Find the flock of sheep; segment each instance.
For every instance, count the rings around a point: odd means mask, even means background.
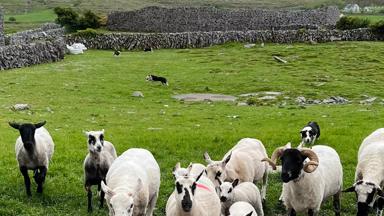
[[[276,148],[270,159],[262,142],[256,139],[248,138],[242,139],[218,161],[213,161],[207,152],[203,155],[207,165],[192,163],[185,169],[178,162],[173,170],[175,185],[173,193],[169,196],[166,207],[166,216],[219,216],[223,215],[238,216],[264,216],[263,205],[266,198],[269,168],[276,169],[277,160],[281,161],[282,194],[280,198],[287,210],[288,215],[292,216],[299,212],[303,212],[309,215],[317,215],[323,201],[332,196],[335,215],[340,215],[340,196],[343,186],[343,171],[338,153],[332,147],[321,145],[311,145],[320,134],[317,124],[308,125],[301,132],[303,142],[296,148],[292,148],[290,144]],[[92,185],[97,185],[100,192],[100,206],[105,199],[109,209],[109,215],[152,216],[157,201],[160,185],[160,168],[152,154],[147,150],[139,148],[130,148],[118,157],[113,144],[104,139],[104,130],[86,132],[89,152],[84,161],[85,188],[88,192],[88,210],[92,212]],[[357,216],[368,215],[369,209],[374,206],[377,210],[377,215],[381,215],[384,207],[384,194],[381,187],[384,182],[384,156],[384,127],[375,131],[363,140],[358,152],[358,160],[354,185],[343,191],[348,192],[355,192],[357,197]],[[44,183],[50,160],[54,151],[54,143],[48,131],[43,127],[45,122],[35,124],[27,123],[23,124],[15,123],[9,123],[11,127],[19,130],[20,134],[16,141],[16,156],[20,170],[24,178],[27,196],[31,196],[30,181],[27,170],[33,170],[38,193],[42,193]],[[263,183],[260,191],[255,183],[259,181]]]

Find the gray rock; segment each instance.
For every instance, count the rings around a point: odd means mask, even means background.
[[[27,104],[16,104],[12,106],[11,109],[15,111],[18,111],[29,110],[30,108],[31,107]]]
[[[251,48],[255,46],[257,44],[246,44],[245,43],[244,48]]]
[[[267,96],[260,97],[257,99],[264,100],[276,100],[277,99],[276,96],[266,95]]]
[[[241,102],[237,103],[237,106],[247,106],[249,105],[245,102]]]
[[[301,104],[305,104],[306,102],[306,98],[304,96],[301,96],[297,97],[295,101],[297,102],[295,103]]]
[[[186,94],[176,95],[172,97],[178,100],[193,102],[202,101],[208,101],[212,102],[219,101],[231,101],[233,102],[238,98],[233,96],[228,95],[216,94],[205,94],[199,93],[195,94],[191,93],[192,94]]]
[[[139,91],[134,91],[132,94],[133,97],[144,97],[143,93]]]
[[[376,97],[373,97],[363,100],[360,101],[360,104],[371,104],[378,98]]]

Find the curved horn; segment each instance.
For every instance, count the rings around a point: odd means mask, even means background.
[[[305,172],[310,173],[316,170],[319,164],[319,160],[315,152],[310,149],[306,148],[304,148],[299,151],[305,156],[308,157],[308,158],[310,161],[306,163],[303,169]]]
[[[276,170],[276,167],[277,159],[281,157],[282,153],[283,153],[287,146],[283,146],[283,147],[276,148],[272,154],[271,159],[269,158],[265,158],[260,161],[265,162],[267,162],[272,166],[273,170]]]

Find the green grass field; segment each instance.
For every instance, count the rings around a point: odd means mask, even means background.
[[[365,18],[369,20],[372,24],[373,23],[384,20],[384,15],[382,14],[369,15],[367,14],[361,14],[357,15],[347,15],[349,16],[353,16],[361,18]]]
[[[56,19],[56,16],[52,9],[47,9],[45,10],[28,13],[22,14],[12,14],[6,15],[4,19],[5,21],[4,25],[5,31],[5,33],[14,33],[20,31],[36,28],[42,25],[43,23],[52,22]],[[17,20],[13,22],[9,21],[9,17],[13,17]]]
[[[340,154],[344,169],[344,186],[349,187],[353,181],[357,150],[363,138],[382,125],[384,107],[379,103],[384,96],[384,68],[383,64],[384,42],[341,42],[314,45],[301,44],[285,45],[266,44],[265,48],[257,47],[247,50],[240,44],[229,44],[201,49],[169,50],[157,50],[153,53],[135,52],[123,52],[119,58],[112,57],[112,51],[87,51],[84,55],[68,56],[60,62],[1,72],[0,90],[1,129],[0,174],[0,215],[86,215],[86,194],[84,189],[82,164],[87,151],[86,139],[82,131],[106,129],[106,140],[113,142],[119,154],[132,147],[142,147],[152,151],[162,170],[160,197],[157,205],[156,216],[163,216],[166,201],[173,189],[172,168],[179,160],[184,167],[190,162],[203,162],[202,153],[208,149],[213,159],[220,159],[240,138],[253,137],[262,140],[270,155],[276,147],[289,143],[299,144],[299,129],[310,120],[315,120],[321,125],[322,133],[319,143],[333,146]],[[19,133],[8,126],[7,121],[36,121],[47,120],[47,126],[56,144],[55,153],[49,169],[43,195],[35,194],[36,184],[32,184],[32,199],[26,198],[24,183],[15,159],[14,142]],[[181,93],[203,92],[236,95],[260,91],[280,91],[288,99],[280,98],[277,102],[262,106],[238,106],[234,103],[191,103],[175,101],[171,96]],[[276,204],[281,190],[281,183],[278,175],[271,175],[267,196],[266,215],[282,215],[285,211]],[[353,101],[347,105],[322,105],[302,107],[295,104],[294,99],[298,96],[322,99],[333,95],[342,96]],[[342,215],[355,215],[355,194],[344,194],[342,200]],[[145,76],[151,73],[169,78],[170,86],[166,87],[145,81]],[[28,103],[32,107],[30,111],[14,112],[9,107],[17,103]],[[360,105],[359,101],[364,95],[379,97],[373,106]],[[332,215],[331,201],[323,205],[320,215]],[[272,55],[279,55],[288,60],[288,64],[279,64],[272,59]],[[107,215],[107,207],[97,210],[91,215]],[[143,91],[144,98],[131,97],[132,91]]]

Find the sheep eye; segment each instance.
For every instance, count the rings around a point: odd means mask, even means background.
[[[131,204],[130,209],[134,208],[133,207],[133,204]]]
[[[232,192],[232,188],[231,187],[228,191],[228,193],[231,193]]]
[[[102,141],[104,140],[104,135],[102,133],[99,138],[101,142]]]
[[[221,172],[219,170],[216,175],[216,177],[220,177],[221,176]]]
[[[178,182],[176,182],[176,187],[177,191],[179,194],[182,193],[182,185]]]

